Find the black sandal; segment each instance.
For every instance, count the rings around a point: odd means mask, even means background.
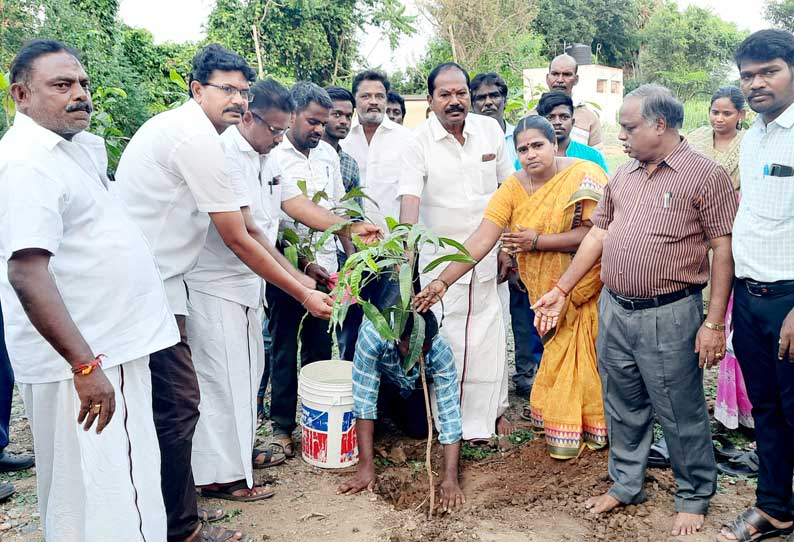
[[[273,467],[284,463],[287,458],[285,448],[280,444],[275,442],[270,444],[269,448],[265,449],[253,448],[252,461],[254,469],[263,469]],[[258,462],[257,458],[264,454],[265,457],[263,462]]]
[[[720,533],[719,537],[722,541],[729,542],[752,542],[768,538],[781,536],[789,534],[794,530],[794,526],[790,526],[782,529],[778,529],[773,525],[755,508],[751,508],[741,513],[733,522],[724,524],[722,528],[726,530],[736,538],[736,541],[727,539]],[[748,527],[755,527],[756,533],[750,533]]]
[[[729,460],[740,456],[743,452],[737,448],[731,440],[727,436],[720,434],[716,434],[712,436],[712,440],[714,448],[715,457],[719,460]]]
[[[239,482],[214,489],[202,488],[201,491],[202,496],[208,498],[214,498],[238,502],[253,502],[268,499],[274,496],[275,492],[265,486],[268,490],[264,493],[253,495],[235,495],[234,492],[243,489],[249,489],[246,479]]]
[[[197,514],[200,521],[207,523],[220,521],[226,516],[226,512],[222,508],[218,508],[214,510],[211,510],[200,505],[198,505],[197,510]]]
[[[203,524],[199,532],[198,531],[196,542],[225,542],[238,540],[241,542],[249,542],[253,540],[250,536],[240,532],[240,531],[229,530],[222,527],[212,527],[206,524]],[[238,532],[243,536],[239,539],[234,539]]]
[[[665,439],[664,436],[651,446],[648,456],[648,466],[654,468],[670,468],[671,466],[669,452]]]

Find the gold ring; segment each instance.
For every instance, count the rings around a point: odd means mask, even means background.
[[[93,405],[93,410],[96,414],[100,413],[102,405],[99,403]]]

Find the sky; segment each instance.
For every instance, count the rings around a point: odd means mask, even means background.
[[[214,0],[121,0],[120,17],[130,26],[146,28],[152,33],[156,42],[173,41],[197,41],[203,37],[203,25],[214,4]],[[380,67],[390,72],[414,64],[422,57],[428,39],[432,34],[432,26],[418,11],[415,0],[408,0],[404,3],[408,14],[419,15],[417,22],[418,31],[414,36],[404,37],[395,51],[390,50],[388,41],[377,29],[369,28],[359,37],[361,54],[365,59],[365,64],[370,67]],[[710,8],[724,19],[736,23],[739,28],[754,31],[767,26],[763,18],[763,0],[677,0],[681,7],[692,5]]]

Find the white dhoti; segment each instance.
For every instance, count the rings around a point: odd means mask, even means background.
[[[495,432],[495,420],[504,413],[508,406],[508,379],[506,363],[506,334],[503,316],[503,305],[497,290],[496,278],[485,282],[479,282],[475,268],[469,284],[456,283],[450,286],[443,298],[443,325],[440,333],[450,344],[454,353],[458,377],[461,384],[461,409],[464,440],[490,438]],[[442,304],[437,302],[433,309],[440,323]],[[423,276],[423,285],[431,280]]]
[[[189,296],[190,303],[187,330],[201,395],[199,408],[200,416],[194,435],[192,453],[192,468],[196,485],[233,482],[244,479],[253,488],[252,455],[256,432],[256,397],[264,369],[265,357],[261,327],[262,310],[190,289]]]
[[[160,452],[153,421],[151,379],[148,356],[105,369],[104,373],[115,389],[116,410],[110,422],[99,435],[95,433],[96,423],[87,432],[76,422],[81,403],[71,380],[39,384],[19,384],[34,439],[39,510],[46,540],[61,542],[160,542],[166,541],[166,518],[160,483]]]

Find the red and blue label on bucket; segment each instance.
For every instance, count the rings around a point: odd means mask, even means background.
[[[357,444],[357,437],[355,427],[355,417],[352,411],[344,412],[342,416],[341,427],[332,432],[335,438],[331,438],[332,454],[340,453],[338,458],[332,458],[329,462],[329,412],[317,410],[307,406],[304,401],[302,408],[301,424],[302,428],[302,453],[305,458],[321,464],[332,465],[356,462],[358,453]],[[338,422],[338,414],[332,417]],[[341,442],[337,440],[341,437]]]

